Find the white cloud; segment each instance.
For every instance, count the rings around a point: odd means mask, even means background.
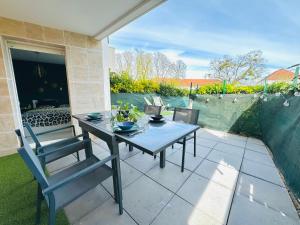
[[[182,60],[183,61],[189,66],[208,67],[210,62],[210,59],[198,57],[193,57],[183,56],[181,55],[185,52],[183,51],[168,49],[164,49],[166,50],[160,50],[160,52],[166,55],[170,60],[174,62],[178,60]]]
[[[200,69],[190,70],[188,69],[186,73],[186,77],[189,78],[196,78],[194,79],[199,78],[197,79],[205,78],[205,77],[209,72],[208,70]]]
[[[300,45],[291,43],[281,42],[270,40],[265,37],[259,37],[250,33],[238,32],[219,33],[220,32],[205,32],[192,30],[177,34],[178,32],[177,27],[171,27],[163,30],[159,27],[154,30],[138,27],[132,27],[130,26],[120,31],[119,36],[123,38],[138,37],[142,40],[147,40],[151,39],[154,43],[158,40],[161,45],[165,44],[167,49],[171,46],[176,46],[176,51],[167,50],[169,56],[175,58],[182,52],[187,49],[191,49],[209,52],[222,55],[227,54],[232,55],[243,54],[253,50],[262,50],[269,64],[278,65],[278,67],[285,67],[300,62]],[[199,59],[196,57],[186,57],[185,60],[181,57],[187,63],[194,65],[198,63],[199,66],[206,64],[211,59]]]

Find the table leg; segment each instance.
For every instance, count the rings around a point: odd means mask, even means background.
[[[186,144],[186,138],[184,138],[183,141],[183,148],[182,157],[181,172],[184,172],[184,168],[185,158]]]
[[[164,150],[160,152],[160,168],[164,168],[165,166],[166,154],[166,150]]]
[[[130,152],[133,151],[133,146],[129,144],[129,150]]]
[[[121,176],[120,166],[119,153],[119,147],[117,142],[114,139],[108,142],[107,143],[110,149],[112,155],[117,155],[117,157],[116,158],[112,160],[113,178],[113,184],[115,199],[116,203],[119,203],[119,207],[120,213],[121,215],[123,210],[122,201],[122,195]]]
[[[87,143],[86,145],[85,143],[85,152],[86,158],[88,158],[92,156],[93,155],[91,143]],[[89,137],[89,133],[83,129],[82,128],[83,139],[88,139]]]

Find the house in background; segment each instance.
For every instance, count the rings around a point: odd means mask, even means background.
[[[266,80],[268,84],[271,84],[277,82],[292,82],[294,78],[294,72],[284,69],[279,69],[269,75],[262,80],[261,83],[264,83],[265,81]]]

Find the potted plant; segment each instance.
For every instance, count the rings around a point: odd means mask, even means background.
[[[137,122],[137,120],[140,115],[140,113],[137,107],[131,104],[127,103],[123,103],[122,101],[118,101],[116,106],[113,106],[113,110],[116,110],[116,115],[114,116],[112,116],[112,120],[116,122],[127,122],[125,121],[132,122]]]

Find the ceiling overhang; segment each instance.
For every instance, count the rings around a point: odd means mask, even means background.
[[[166,0],[91,0],[87,1],[81,0],[42,0],[38,1],[34,0],[0,0],[0,16],[21,21],[27,22],[49,27],[83,34],[91,36],[101,40],[127,24],[151,10]]]

